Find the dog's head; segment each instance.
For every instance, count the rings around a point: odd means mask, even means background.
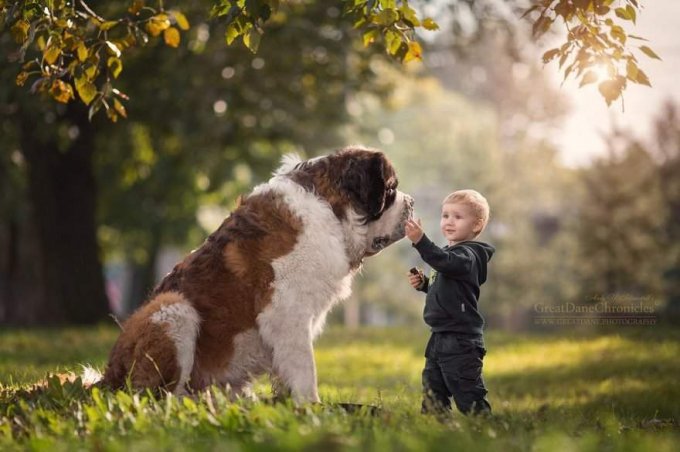
[[[328,156],[314,158],[307,161],[288,161],[277,173],[286,175],[326,199],[343,225],[351,254],[358,259],[376,254],[389,245],[403,238],[406,219],[412,215],[413,207],[413,199],[408,195],[398,190],[398,180],[394,169],[384,153],[374,149],[352,146],[340,150]]]

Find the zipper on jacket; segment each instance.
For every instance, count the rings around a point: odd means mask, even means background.
[[[463,303],[461,303],[461,308],[462,312],[465,312],[465,304]]]

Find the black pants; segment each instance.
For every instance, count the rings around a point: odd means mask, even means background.
[[[491,412],[491,406],[485,397],[487,393],[482,376],[483,358],[486,353],[482,336],[462,336],[456,333],[432,333],[425,352],[426,364],[422,376],[424,395],[422,407],[422,413],[451,411],[451,396],[460,412],[466,414],[471,413],[475,414]]]

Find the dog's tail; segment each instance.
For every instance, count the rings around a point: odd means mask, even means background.
[[[98,386],[102,383],[103,379],[103,374],[97,369],[91,366],[87,365],[82,365],[82,371],[80,377],[84,387],[91,387]]]
[[[88,389],[103,386],[103,375],[99,370],[89,365],[81,365],[82,369],[81,372],[77,373],[72,371],[66,372],[48,374],[47,377],[39,381],[33,385],[33,389],[42,389],[47,388],[50,384],[50,380],[56,377],[60,384],[69,383],[75,383],[79,378],[84,388]]]

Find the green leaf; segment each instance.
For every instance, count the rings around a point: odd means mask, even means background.
[[[386,9],[375,15],[372,18],[372,22],[383,26],[387,26],[391,25],[399,19],[399,15],[396,10],[392,9]]]
[[[246,46],[252,53],[256,53],[259,47],[261,37],[258,31],[254,28],[253,28],[243,36],[243,41]]]
[[[402,5],[399,9],[403,18],[403,20],[408,22],[411,26],[415,27],[420,26],[420,22],[415,11],[406,3]]]
[[[628,11],[624,8],[620,7],[615,9],[615,12],[616,16],[625,20],[631,20],[631,16],[630,16]]]
[[[231,45],[235,38],[239,36],[239,32],[234,24],[231,24],[227,27],[225,35],[227,45]]]
[[[400,35],[392,30],[388,30],[385,35],[385,39],[386,49],[390,55],[395,55],[398,51],[402,43],[402,39]]]
[[[380,35],[380,33],[378,29],[373,28],[363,33],[363,43],[366,47],[375,42]]]
[[[643,45],[644,46],[640,46],[640,50],[648,56],[655,59],[661,60],[661,59],[650,47]]]

